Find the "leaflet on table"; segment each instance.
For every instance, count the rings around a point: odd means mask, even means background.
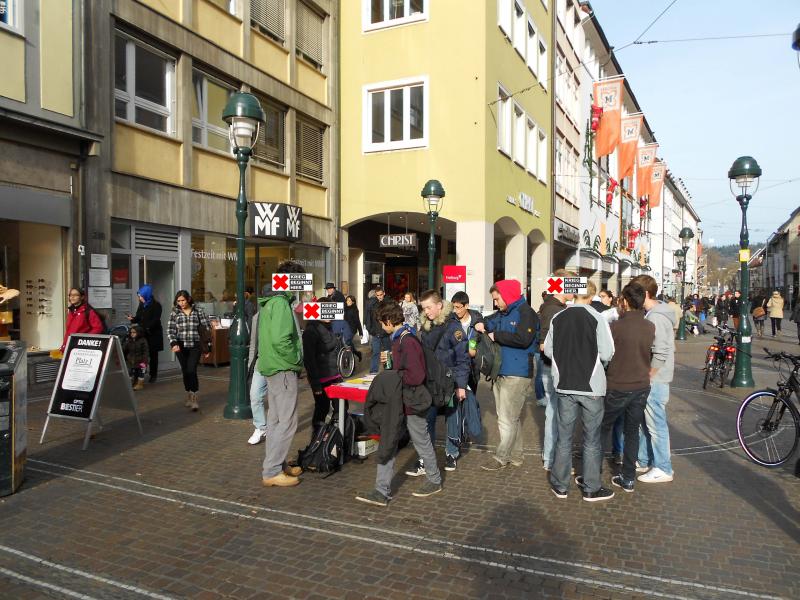
[[[363,375],[365,376],[349,379],[345,381],[345,385],[352,387],[358,387],[364,389],[369,389],[370,386],[376,375]]]

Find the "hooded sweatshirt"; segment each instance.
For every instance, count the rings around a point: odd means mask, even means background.
[[[531,377],[530,355],[536,352],[537,333],[539,322],[539,318],[521,294],[521,283],[516,280],[502,280],[494,283],[502,299],[507,305],[505,310],[498,311],[485,320],[486,331],[494,333],[494,341],[501,346],[501,364],[498,376],[507,377]]]
[[[674,364],[674,334],[673,327],[676,322],[674,310],[667,304],[660,302],[646,313],[646,319],[654,324],[656,328],[655,337],[652,348],[651,367],[657,370],[650,383],[669,383],[673,380]]]

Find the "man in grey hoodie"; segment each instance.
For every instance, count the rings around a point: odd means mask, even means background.
[[[675,312],[669,305],[656,300],[658,285],[655,279],[648,275],[641,275],[632,279],[630,283],[637,283],[645,289],[646,297],[644,305],[647,319],[655,325],[655,336],[651,352],[650,389],[645,410],[645,421],[640,431],[640,440],[637,472],[644,472],[636,478],[641,482],[650,483],[670,482],[674,479],[670,455],[670,443],[666,407],[669,397],[669,385],[673,378],[675,349],[673,327],[675,323]]]

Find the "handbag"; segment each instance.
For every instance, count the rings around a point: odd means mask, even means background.
[[[764,308],[760,306],[755,308],[752,312],[753,317],[756,319],[762,318],[765,316],[766,312]]]
[[[204,354],[212,352],[212,335],[210,331],[204,324],[202,320],[198,319],[198,332],[200,340],[200,344],[201,350]]]

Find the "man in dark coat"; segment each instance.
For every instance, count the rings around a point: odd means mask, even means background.
[[[379,356],[382,351],[386,351],[390,349],[390,340],[389,336],[383,329],[380,323],[377,319],[377,311],[383,306],[394,303],[393,300],[385,295],[385,290],[378,286],[375,290],[375,296],[367,303],[365,311],[365,322],[370,338],[370,342],[372,353],[370,368],[370,374],[376,374],[379,369]]]
[[[158,355],[164,348],[164,340],[163,327],[161,322],[162,308],[159,302],[154,299],[151,285],[143,285],[137,292],[139,303],[135,316],[127,315],[130,323],[140,325],[143,330],[149,349],[149,364],[150,374],[149,383],[157,381],[158,369]]]

